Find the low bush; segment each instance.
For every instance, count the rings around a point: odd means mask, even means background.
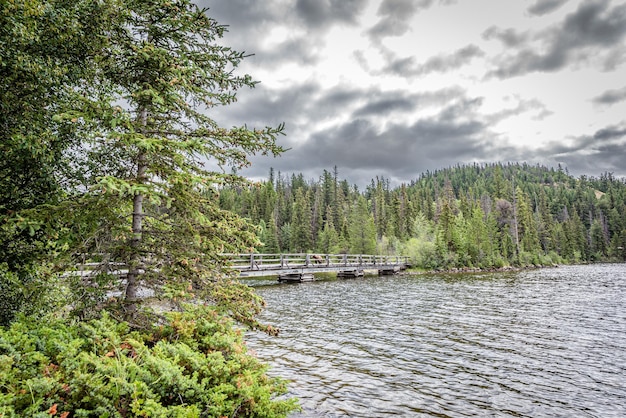
[[[126,323],[116,321],[107,315],[97,320],[73,323],[64,318],[49,318],[44,322],[37,322],[24,318],[15,321],[10,328],[0,330],[0,417],[103,417],[283,417],[298,407],[295,399],[278,397],[286,391],[285,381],[267,376],[267,367],[247,352],[241,331],[233,328],[233,322],[208,307],[197,307],[188,312],[167,314],[163,324],[149,331],[131,331]]]

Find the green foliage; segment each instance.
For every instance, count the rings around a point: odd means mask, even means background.
[[[33,319],[16,321],[10,329],[0,331],[0,416],[285,416],[294,402],[272,400],[285,386],[266,376],[264,367],[246,353],[241,338],[225,315],[243,324],[276,334],[276,330],[254,320],[264,304],[253,290],[227,279],[220,253],[248,251],[258,244],[253,225],[218,204],[220,186],[248,183],[238,175],[222,175],[223,167],[245,167],[251,154],[277,154],[283,151],[275,142],[283,126],[252,129],[245,127],[222,128],[206,114],[208,110],[234,102],[237,89],[256,86],[250,76],[235,73],[244,55],[225,46],[220,41],[225,29],[189,0],[103,1],[9,0],[0,3],[0,151],[4,157],[0,162],[0,325],[7,326],[21,312]],[[189,313],[165,315],[140,308],[146,289],[171,300],[169,306]],[[75,324],[45,316],[46,311],[72,311],[74,319],[99,318],[103,308],[130,321],[121,323],[105,318]],[[187,308],[186,300],[215,302],[216,310]],[[268,188],[261,213],[272,206],[276,196]],[[93,275],[70,274],[76,266],[87,264]],[[213,172],[204,168],[207,161],[220,168]],[[123,282],[113,271],[126,271]]]
[[[0,330],[0,416],[7,417],[95,417],[283,417],[296,408],[296,400],[276,397],[286,391],[284,382],[267,376],[265,366],[248,353],[240,331],[234,330],[232,322],[209,307],[198,306],[185,313],[169,313],[165,322],[150,332],[131,331],[128,324],[114,321],[108,317],[81,323],[71,323],[64,319],[49,317],[43,322],[21,319],[5,330]]]
[[[4,263],[0,263],[0,326],[8,326],[19,312],[33,319],[40,319],[52,310],[64,308],[68,295],[60,277],[56,275],[43,273],[44,267],[35,268],[31,265],[29,269],[23,268],[18,272],[13,271]]]
[[[10,271],[6,263],[0,264],[0,294],[2,294],[2,299],[0,302],[0,326],[5,326],[9,324],[24,304],[25,295],[23,294],[22,287],[23,289],[22,283],[15,272]]]
[[[414,223],[412,228],[413,232],[413,237],[408,240],[403,254],[411,257],[413,263],[417,266],[428,269],[433,269],[438,267],[437,263],[435,239],[433,225],[421,212],[415,218]]]
[[[55,244],[60,235],[53,227],[49,233],[39,229],[45,217],[23,212],[39,207],[58,204],[66,195],[65,187],[75,184],[77,179],[72,177],[76,172],[71,159],[64,153],[80,142],[80,128],[78,123],[60,123],[53,116],[73,105],[93,76],[90,65],[94,54],[102,49],[102,24],[108,13],[103,2],[73,1],[22,0],[0,2],[0,124],[0,153],[3,157],[0,161],[0,263],[4,266],[0,278],[3,290],[16,297],[11,299],[13,314],[3,309],[3,323],[19,310],[35,305],[43,309],[45,302],[38,295],[45,296],[48,292],[33,291],[33,285],[46,281],[40,266],[56,256]]]
[[[225,274],[219,253],[248,251],[258,244],[254,226],[219,205],[218,187],[246,183],[242,178],[205,169],[206,160],[219,167],[247,167],[250,154],[277,154],[283,151],[275,142],[283,126],[252,129],[245,127],[222,128],[206,114],[209,109],[234,103],[236,90],[256,86],[250,75],[238,75],[235,70],[245,55],[222,45],[220,39],[226,30],[191,1],[75,1],[31,0],[1,3],[0,123],[3,127],[0,150],[6,157],[0,163],[0,263],[6,264],[2,285],[15,295],[24,294],[35,269],[44,283],[54,272],[87,262],[95,265],[93,275],[71,280],[70,288],[75,291],[71,306],[81,318],[106,306],[108,301],[121,302],[123,315],[130,320],[140,311],[142,289],[150,288],[165,297],[229,299],[216,293],[215,279]],[[124,291],[118,301],[105,297],[120,279],[107,273],[122,264],[128,272]],[[275,195],[269,187],[264,193],[264,210],[272,206]]]
[[[349,234],[350,252],[354,254],[374,254],[376,250],[376,229],[375,222],[367,206],[367,202],[364,197],[359,195],[351,212],[349,227]]]
[[[311,225],[312,223],[311,210],[309,209],[308,198],[304,193],[302,187],[296,191],[296,195],[293,209],[292,210],[290,244],[290,248],[295,252],[306,252],[312,245],[312,236]]]
[[[416,238],[411,238],[403,245],[402,254],[408,256],[415,267],[431,270],[435,269],[439,267],[437,260],[435,243],[431,241],[420,240]]]
[[[135,315],[141,302],[140,289],[149,286],[164,295],[180,297],[208,297],[214,289],[214,278],[220,276],[223,263],[216,254],[248,250],[257,244],[254,228],[230,212],[219,209],[216,188],[221,183],[242,181],[238,177],[209,171],[204,168],[203,159],[238,168],[248,165],[248,155],[256,153],[278,154],[283,150],[274,141],[283,128],[249,129],[245,127],[222,128],[206,115],[206,109],[233,103],[237,89],[256,85],[248,75],[239,76],[232,71],[245,56],[218,43],[225,29],[189,0],[172,1],[124,2],[117,4],[118,12],[110,22],[109,48],[98,63],[106,89],[101,96],[87,98],[78,110],[60,115],[66,120],[83,119],[99,129],[86,140],[93,160],[106,160],[106,165],[92,168],[94,175],[85,199],[99,199],[103,196],[116,204],[110,218],[118,220],[107,228],[98,228],[85,247],[76,249],[83,253],[103,252],[112,255],[114,260],[128,266],[127,284],[123,298],[128,319]]]
[[[333,220],[332,213],[329,206],[326,207],[326,215],[323,227],[318,236],[317,243],[317,251],[323,253],[329,254],[338,253],[340,250],[340,237],[334,225]]]
[[[277,194],[275,210],[266,209],[281,234],[281,252],[293,251],[295,247],[290,244],[294,229],[307,230],[302,224],[295,228],[289,207],[300,213],[318,214],[312,217],[298,217],[298,222],[308,222],[313,235],[310,247],[296,247],[304,251],[331,252],[342,251],[361,252],[364,248],[381,254],[396,253],[411,256],[416,267],[428,269],[474,267],[487,269],[519,265],[539,265],[625,259],[626,182],[606,173],[598,179],[583,177],[575,179],[563,171],[524,164],[496,164],[459,166],[423,174],[413,183],[392,188],[387,180],[377,177],[362,193],[339,178],[337,168],[331,173],[324,170],[318,182],[305,183],[301,175],[271,177]],[[268,184],[249,188],[224,188],[221,192],[229,197],[229,202],[254,202],[260,199]],[[234,204],[228,208],[253,219],[246,206]],[[368,246],[356,245],[355,238],[368,236]],[[423,233],[427,221],[430,233]],[[322,203],[327,208],[321,213]]]

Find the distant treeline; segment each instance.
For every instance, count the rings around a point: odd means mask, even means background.
[[[264,245],[259,251],[268,253],[295,252],[386,254],[409,255],[418,268],[441,269],[464,267],[489,268],[567,263],[626,260],[626,181],[606,172],[598,178],[582,176],[576,179],[560,167],[556,169],[536,165],[495,163],[490,164],[458,165],[450,168],[423,173],[416,181],[391,188],[389,180],[377,177],[363,191],[339,178],[338,170],[324,171],[317,180],[306,180],[302,174],[284,175],[271,170],[266,181],[247,187],[226,187],[220,190],[220,206],[250,219],[258,228],[258,237]]]

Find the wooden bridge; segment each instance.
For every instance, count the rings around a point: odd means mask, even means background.
[[[269,254],[248,253],[244,254],[221,254],[225,261],[229,263],[229,268],[237,272],[239,278],[277,276],[280,282],[298,282],[314,280],[314,273],[336,272],[339,278],[351,278],[363,276],[365,270],[372,270],[377,271],[379,275],[391,275],[410,267],[408,257],[394,256],[383,256],[355,254]],[[86,254],[85,260],[74,269],[63,274],[67,276],[92,276],[100,272],[101,263],[95,262],[88,262]],[[123,280],[129,272],[125,264],[116,262],[108,262],[106,272],[116,276]]]
[[[266,254],[250,253],[248,254],[223,254],[227,259],[231,260],[231,268],[239,272],[239,278],[270,276],[278,276],[278,280],[282,282],[294,281],[300,282],[314,279],[313,273],[336,272],[338,277],[345,278],[364,276],[364,270],[375,270],[381,275],[387,275],[394,274],[409,267],[408,257],[392,256],[383,256],[356,254]]]

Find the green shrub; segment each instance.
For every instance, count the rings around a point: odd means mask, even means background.
[[[493,257],[493,261],[492,264],[494,268],[502,268],[509,264],[507,262],[502,256],[499,255],[497,255]]]
[[[9,324],[17,313],[24,298],[20,288],[21,283],[17,275],[9,270],[5,263],[0,263],[0,294],[2,294],[2,300],[0,304],[0,326],[5,326]]]
[[[61,286],[55,286],[58,277],[50,275],[46,277],[35,266],[24,265],[12,270],[6,263],[0,263],[0,326],[8,326],[18,314],[41,317],[47,313],[59,308],[59,301],[65,300]]]
[[[425,240],[420,240],[416,238],[410,238],[404,245],[401,251],[402,254],[408,256],[415,267],[426,269],[433,269],[437,267],[437,253],[435,244],[433,242]]]
[[[40,323],[23,318],[14,322],[9,329],[0,330],[0,417],[176,417],[283,417],[297,408],[296,399],[276,398],[287,390],[284,382],[267,376],[265,366],[247,352],[241,331],[234,329],[231,321],[207,307],[197,307],[190,312],[168,314],[165,323],[149,332],[131,331],[126,323],[116,321],[107,316],[87,322],[70,323],[65,319],[51,317]]]

